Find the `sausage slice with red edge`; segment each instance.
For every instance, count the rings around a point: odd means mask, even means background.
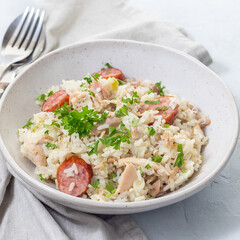
[[[42,111],[45,112],[53,112],[58,106],[62,106],[66,101],[69,105],[69,96],[66,92],[65,90],[60,90],[50,96],[44,103],[42,107]]]
[[[66,160],[58,167],[57,172],[57,176],[58,186],[59,190],[65,193],[69,194],[73,196],[80,196],[86,192],[88,188],[88,186],[91,182],[91,179],[93,175],[93,171],[91,165],[87,164],[82,158],[79,158],[75,156],[72,157]],[[75,164],[78,171],[74,170],[75,166],[72,165]],[[66,171],[64,170],[69,169],[70,169],[70,174]],[[70,187],[71,183],[73,185]]]
[[[165,119],[166,122],[164,123],[172,125],[178,112],[178,104],[174,109],[170,107],[170,96],[163,96],[165,97],[160,97],[155,101],[160,100],[160,103],[156,104],[147,104],[139,109],[139,112],[142,113],[148,110],[157,110],[159,111],[159,115],[161,115],[163,119]],[[164,110],[165,107],[168,109]],[[161,110],[162,108],[163,110]]]
[[[113,77],[117,79],[125,81],[123,80],[125,80],[125,76],[123,74],[121,70],[114,68],[107,68],[109,69],[102,70],[91,75],[93,75],[97,73],[101,75],[102,77],[103,78],[107,78],[105,79],[112,77]]]

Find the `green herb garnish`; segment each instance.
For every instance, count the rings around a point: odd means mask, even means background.
[[[46,144],[47,149],[48,148],[56,149],[59,148],[56,144],[52,144],[48,142]]]
[[[108,181],[108,183],[105,188],[107,190],[110,192],[111,192],[115,189],[113,185],[113,181]]]
[[[60,123],[59,125],[55,119],[51,124],[45,124],[43,125],[45,129],[46,128],[51,126],[55,126],[59,128],[60,128]]]
[[[49,134],[49,130],[47,130],[43,133],[45,134]]]
[[[39,174],[40,180],[43,181],[47,182],[48,184],[48,181],[41,175],[43,174]]]
[[[134,103],[139,103],[138,99],[136,98],[140,98],[139,97],[136,91],[134,92],[133,93],[132,98],[122,98],[122,102],[124,103],[128,103],[132,105]]]
[[[146,176],[145,175],[144,171],[143,173],[141,166],[139,169],[139,170],[142,177]]]
[[[116,174],[112,172],[110,175],[110,179],[112,179],[118,176]]]
[[[118,82],[120,86],[125,84],[124,81],[117,79]]]
[[[61,119],[62,122],[61,125],[64,126],[64,129],[68,130],[69,134],[70,135],[74,133],[78,133],[80,137],[84,137],[89,136],[91,132],[95,126],[96,123],[103,123],[107,117],[108,113],[104,112],[99,116],[99,112],[94,110],[95,109],[88,109],[88,106],[83,107],[81,112],[80,110],[80,112],[75,109],[75,110],[71,111],[71,106],[67,107],[67,103],[63,104],[65,105],[59,106],[58,106],[56,110],[54,112],[55,115],[58,115],[58,119]]]
[[[128,114],[128,109],[131,109],[126,105],[124,103],[123,107],[122,107],[119,109],[115,111],[116,116],[119,118],[125,116],[129,115]]]
[[[101,75],[97,73],[93,75],[92,75],[89,73],[88,72],[84,78],[84,81],[85,79],[88,83],[89,84],[93,83],[91,82],[95,80],[96,81],[98,81],[98,79],[100,76]]]
[[[140,118],[135,119],[133,121],[133,125],[131,126],[135,127],[136,127],[136,126],[140,120]]]
[[[98,148],[99,140],[96,141],[96,142],[90,145],[87,146],[90,148],[91,148],[91,151],[87,154],[90,156],[94,154],[98,155]]]
[[[156,155],[158,156],[151,156],[151,160],[155,162],[161,163],[162,159],[162,156]]]
[[[162,106],[164,107],[158,107],[154,110],[164,111],[168,110],[168,107],[166,106]]]
[[[149,92],[147,93],[149,94],[154,92],[154,89],[151,87]]]
[[[147,104],[156,105],[154,104],[159,104],[161,102],[159,98],[158,100],[154,101],[148,101],[148,100],[144,102]]]
[[[150,164],[148,164],[144,167],[147,169],[151,168]]]
[[[148,127],[148,131],[150,136],[156,135],[155,134],[156,132],[154,128],[152,127]]]
[[[48,94],[48,98],[49,97],[55,93],[52,91],[51,90]]]
[[[81,82],[80,87],[83,87],[85,84],[86,83],[82,83]]]
[[[155,86],[160,90],[160,94],[159,92],[160,96],[165,96],[165,95],[163,91],[165,88],[165,86],[162,86],[161,80],[160,82],[156,83]]]
[[[95,183],[91,183],[91,186],[95,187],[93,188],[98,188],[98,185],[101,183],[97,180]]]
[[[168,124],[164,124],[165,129],[166,128],[169,128],[171,126]]]
[[[184,167],[182,170],[183,173],[186,173],[187,171]]]
[[[27,122],[22,128],[27,128],[33,124],[33,122],[31,122],[31,119],[33,118],[29,118],[29,120]]]
[[[40,101],[44,101],[46,97],[46,95],[44,94],[43,94],[39,95],[39,96],[35,98],[35,100]]]
[[[110,126],[109,129],[109,136],[105,136],[103,139],[99,139],[102,143],[103,145],[107,147],[112,145],[115,150],[119,150],[120,149],[120,145],[122,142],[126,142],[130,144],[130,138],[132,138],[132,136],[130,130],[126,128],[124,124],[121,121],[120,127],[120,131],[118,131],[117,132],[116,127]]]
[[[105,66],[108,68],[113,68],[109,63],[105,63]]]
[[[177,149],[179,153],[178,154],[178,155],[174,164],[174,168],[176,166],[178,166],[179,169],[184,163],[184,160],[183,159],[184,155],[182,147],[182,144],[178,144],[178,145]]]

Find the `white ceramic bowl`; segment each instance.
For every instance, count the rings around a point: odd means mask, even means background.
[[[0,143],[1,149],[9,165],[24,183],[37,192],[57,202],[75,209],[93,213],[116,214],[135,213],[165,206],[184,199],[199,191],[211,181],[224,167],[233,151],[237,140],[239,124],[237,109],[232,95],[220,78],[197,60],[179,51],[156,45],[130,41],[102,40],[75,44],[53,52],[40,59],[19,76],[9,87],[3,96],[0,107],[0,130],[1,136]],[[203,163],[200,171],[193,176],[188,183],[178,190],[156,199],[139,202],[119,203],[100,202],[71,196],[56,190],[54,185],[49,185],[40,181],[38,176],[34,175],[34,165],[28,160],[23,157],[19,150],[19,145],[17,137],[17,129],[25,124],[27,120],[32,114],[41,111],[34,101],[35,97],[46,91],[48,87],[59,84],[62,79],[81,79],[88,72],[92,73],[101,68],[106,61],[122,70],[127,77],[134,77],[138,79],[149,79],[153,81],[162,81],[170,91],[184,97],[195,104],[203,113],[209,115],[212,122],[206,129],[206,134],[210,140],[203,153]]]

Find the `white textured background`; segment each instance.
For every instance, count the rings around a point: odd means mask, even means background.
[[[203,240],[207,239],[222,240],[240,240],[240,142],[237,147],[228,164],[221,174],[207,187],[197,194],[179,203],[163,208],[149,212],[131,215],[145,233],[149,239],[154,239],[175,240],[179,239],[190,240]],[[209,51],[213,59],[213,64],[209,67],[213,70],[221,77],[233,93],[239,109],[240,103],[240,0],[146,0],[126,0],[127,3],[142,10],[154,13],[168,20],[173,21],[183,27],[191,38],[203,44]],[[29,5],[34,6],[32,0],[22,0],[12,1],[0,0],[0,43],[7,27],[11,21]]]

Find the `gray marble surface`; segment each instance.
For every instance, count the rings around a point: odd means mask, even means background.
[[[214,239],[223,240],[227,239],[236,240],[240,239],[240,141],[237,146],[228,164],[218,177],[202,191],[183,201],[167,207],[144,213],[130,215],[143,230],[149,239],[159,239],[170,240],[174,239],[197,240]],[[236,0],[173,0],[169,1],[159,0],[128,0],[127,2],[131,5],[142,10],[154,13],[164,18],[177,23],[184,28],[191,38],[201,42],[209,51],[214,61],[210,68],[218,74],[228,86],[236,100],[239,110],[240,106],[240,1]],[[27,5],[34,6],[34,2],[30,0],[22,0],[14,1],[0,0],[0,43],[8,25],[15,16],[24,10]]]

